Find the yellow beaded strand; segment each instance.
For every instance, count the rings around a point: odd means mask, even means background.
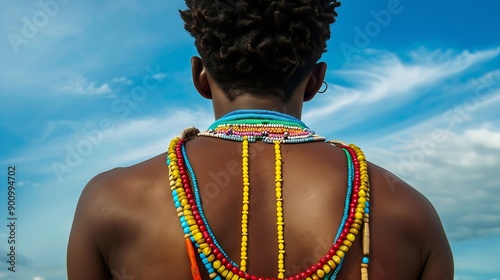
[[[242,166],[243,188],[243,196],[241,226],[242,235],[241,242],[241,250],[240,271],[246,272],[247,261],[248,257],[247,253],[248,251],[248,226],[249,204],[249,197],[250,185],[248,161],[249,161],[249,147],[248,138],[246,135],[243,139],[242,154]]]
[[[284,259],[285,252],[284,235],[284,225],[283,208],[282,185],[282,159],[279,141],[275,141],[275,158],[276,162],[275,169],[276,174],[275,175],[276,197],[277,226],[278,248],[278,279],[284,279],[285,268]]]
[[[192,213],[189,212],[191,207],[188,203],[187,196],[185,192],[177,163],[178,160],[175,152],[176,146],[180,140],[179,136],[171,142],[169,146],[168,153],[170,160],[169,172],[170,186],[171,191],[177,191],[178,196],[181,203],[181,207],[176,208],[178,217],[184,216],[188,219],[187,221],[190,225],[194,224],[194,216],[191,221]],[[190,237],[189,233],[184,235],[186,239]]]
[[[364,211],[366,205],[365,203],[370,201],[370,192],[368,174],[368,169],[366,159],[363,152],[360,148],[356,146],[351,144],[350,146],[355,152],[357,156],[360,167],[360,176],[361,182],[360,189],[358,195],[359,197],[356,212],[362,214],[356,217],[363,221],[363,234],[362,245],[363,255],[368,259],[370,243],[369,220],[369,213]],[[368,263],[361,262],[361,280],[368,280]]]

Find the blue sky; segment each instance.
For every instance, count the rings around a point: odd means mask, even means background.
[[[15,165],[17,169],[18,260],[16,273],[8,272],[4,259],[8,248],[6,227],[0,229],[0,279],[65,280],[65,255],[68,236],[77,200],[86,182],[96,174],[114,167],[131,165],[163,152],[170,138],[190,124],[204,129],[213,120],[210,103],[197,95],[191,84],[189,58],[196,54],[192,40],[183,29],[177,10],[184,6],[183,1],[99,1],[44,0],[38,1],[1,1],[0,6],[0,147],[1,181],[6,182],[7,166]],[[500,121],[500,37],[498,32],[500,1],[363,0],[359,1],[344,1],[323,61],[327,62],[329,90],[306,105],[302,118],[310,127],[328,137],[355,143],[365,150],[368,158],[406,180],[430,199],[441,216],[455,255],[457,280],[480,279],[500,279],[498,253],[500,246]],[[6,189],[0,196],[0,219],[6,224]]]

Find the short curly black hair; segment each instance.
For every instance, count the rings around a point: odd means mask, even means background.
[[[185,0],[188,10],[180,11],[181,16],[185,23],[185,28],[195,39],[195,44],[206,68],[231,101],[242,92],[249,92],[253,94],[275,94],[285,101],[289,100],[291,93],[312,69],[315,64],[326,50],[326,42],[330,37],[330,24],[334,23],[337,15],[335,10],[341,2],[328,0]]]

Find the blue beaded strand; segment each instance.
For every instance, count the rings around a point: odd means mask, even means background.
[[[211,125],[209,129],[213,129],[219,125],[224,124],[225,122],[244,119],[260,119],[275,120],[292,122],[296,123],[301,126],[307,128],[306,124],[299,119],[289,115],[282,113],[274,111],[266,110],[237,110],[229,113],[225,115],[217,120]]]
[[[218,243],[207,221],[202,207],[201,198],[199,194],[199,190],[195,174],[193,169],[190,163],[185,149],[185,145],[183,143],[182,148],[182,151],[184,162],[189,172],[192,184],[192,188],[199,214],[203,221],[207,231],[212,239],[212,241],[219,250],[223,255],[233,266],[238,267],[238,265],[229,259],[227,254]]]
[[[248,138],[249,142],[254,142],[259,139],[266,143],[273,143],[277,140],[287,144],[302,143],[314,141],[322,141],[326,140],[322,137],[315,135],[314,131],[311,131],[304,122],[297,118],[283,113],[267,110],[237,110],[229,113],[218,119],[209,127],[207,132],[200,133],[201,136],[210,136],[222,139],[243,142],[243,136],[227,134],[212,133],[220,126],[230,125],[231,122],[243,120],[252,121],[262,120],[262,124],[265,125],[273,121],[284,122],[283,126],[294,125],[310,133],[310,135],[298,137],[299,136],[288,139],[267,137],[268,136],[249,136]]]
[[[191,237],[190,238],[191,242],[199,249],[199,244],[195,241],[193,236],[191,233],[190,227],[187,222],[184,216],[183,215],[179,217],[179,218],[184,234]],[[212,265],[208,260],[207,256],[201,252],[200,251],[199,255],[209,274],[214,273],[215,271]],[[181,207],[181,204],[180,204],[177,190],[174,189],[172,192],[172,196],[176,207],[177,208]],[[169,156],[167,156],[167,164],[170,168],[170,165],[171,161]],[[213,279],[220,280],[224,280],[218,276],[217,277]]]
[[[344,212],[339,229],[335,238],[334,243],[338,239],[341,234],[349,215],[350,200],[352,193],[353,189],[354,171],[354,166],[350,155],[347,149],[343,148],[342,149],[346,155],[348,168],[348,186],[346,192],[346,197],[345,201]],[[340,263],[338,264],[336,268],[325,277],[326,279],[335,280],[343,264],[344,258],[342,258]]]

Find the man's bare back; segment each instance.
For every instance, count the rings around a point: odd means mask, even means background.
[[[184,244],[184,238],[170,192],[166,155],[163,154],[131,167],[115,169],[96,176],[85,188],[78,206],[68,248],[68,276],[70,280],[86,279],[145,280],[168,279],[191,279],[190,265]],[[453,267],[451,252],[439,219],[432,206],[423,196],[390,173],[375,165],[369,164],[371,195],[371,225],[370,279],[427,279],[431,280],[452,279]],[[326,143],[282,144],[283,162],[285,236],[287,251],[285,261],[288,275],[303,271],[327,253],[335,237],[343,211],[347,184],[347,168],[345,156],[341,150]],[[241,233],[241,143],[209,138],[196,138],[187,143],[187,153],[197,176],[206,217],[219,243],[233,260],[239,260]],[[273,277],[277,275],[277,258],[275,221],[273,145],[258,142],[250,145],[250,173],[251,179],[248,269],[252,274]],[[359,237],[349,251],[337,279],[360,279],[361,242]],[[203,279],[209,279],[206,273]]]

